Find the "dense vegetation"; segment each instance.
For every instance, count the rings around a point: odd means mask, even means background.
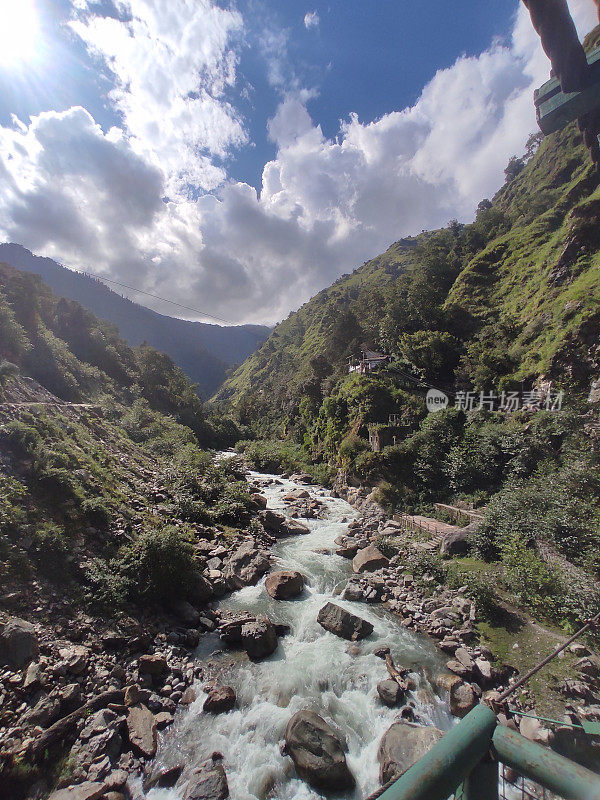
[[[473,224],[450,223],[446,228],[397,242],[383,254],[343,277],[281,323],[263,346],[230,379],[217,395],[268,444],[244,446],[256,463],[277,452],[285,463],[295,451],[299,463],[340,475],[351,483],[378,486],[378,497],[390,510],[435,515],[434,503],[463,501],[488,509],[473,546],[481,564],[490,563],[496,587],[538,613],[569,627],[600,605],[595,583],[600,575],[600,455],[597,407],[587,402],[591,384],[600,375],[600,188],[575,125],[542,141],[533,135],[523,158],[510,159],[505,183],[492,201],[481,201]],[[514,413],[453,407],[458,392],[490,393],[547,391],[564,393],[561,410],[522,409]],[[362,342],[391,355],[389,364],[367,375],[347,372],[347,359],[357,354]],[[447,410],[428,415],[424,395],[431,385],[449,394]],[[372,452],[368,433],[384,433],[382,452]]]
[[[188,379],[169,357],[146,346],[131,350],[120,338],[115,327],[99,320],[75,302],[55,297],[39,278],[0,264],[0,425],[0,581],[6,586],[37,581],[60,589],[61,594],[90,608],[116,610],[131,602],[144,604],[197,596],[202,588],[195,565],[194,539],[209,527],[226,532],[248,522],[249,496],[237,462],[216,462],[206,448],[229,446],[244,435],[232,419],[205,409]]]

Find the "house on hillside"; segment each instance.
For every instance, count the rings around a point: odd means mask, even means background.
[[[390,356],[376,351],[363,344],[360,350],[361,354],[360,358],[354,357],[348,358],[348,373],[357,372],[361,374],[367,374],[377,369],[390,361]]]

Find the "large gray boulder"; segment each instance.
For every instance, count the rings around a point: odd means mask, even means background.
[[[443,735],[442,731],[434,727],[427,727],[407,722],[397,722],[392,725],[383,736],[378,749],[378,758],[380,767],[379,778],[382,785],[401,776],[408,768],[426,754]]]
[[[278,643],[277,635],[275,627],[268,618],[258,618],[243,624],[241,631],[241,642],[250,659],[255,660],[259,660],[270,655],[276,650]]]
[[[346,762],[342,741],[332,727],[321,717],[312,710],[305,710],[295,713],[287,724],[285,732],[285,750],[292,759],[299,776],[316,789],[341,791],[352,788],[355,782]]]
[[[183,796],[183,800],[225,800],[229,796],[229,792],[226,774],[222,765],[217,761],[210,759],[195,770],[189,779]]]
[[[320,609],[317,619],[318,623],[326,630],[342,638],[352,641],[356,641],[364,638],[370,635],[373,630],[373,625],[367,621],[360,618],[342,608],[329,602]]]
[[[440,549],[441,555],[450,557],[453,556],[463,556],[468,554],[471,549],[471,535],[475,529],[479,526],[480,522],[474,522],[464,528],[458,529],[444,535],[441,542]]]
[[[463,681],[459,681],[453,683],[450,689],[450,695],[449,702],[451,714],[460,718],[466,716],[478,703],[478,698],[473,689],[469,684]]]
[[[231,588],[240,588],[244,586],[253,585],[267,572],[270,566],[270,560],[267,554],[257,548],[252,539],[243,543],[230,557],[224,571],[225,577]]]
[[[15,617],[10,617],[0,628],[0,664],[15,670],[23,668],[39,656],[39,646],[34,626],[25,620]]]
[[[54,791],[47,800],[97,800],[105,794],[104,789],[104,783],[96,781],[85,781],[82,783]]]
[[[155,718],[151,711],[145,706],[141,705],[132,707],[128,710],[127,717],[127,730],[130,743],[135,752],[149,758],[153,757],[156,753],[157,747],[157,727]]]
[[[270,533],[278,537],[294,535],[300,535],[309,533],[310,529],[302,523],[296,520],[288,519],[283,515],[270,509],[266,509],[258,514],[265,529]]]
[[[213,686],[208,692],[208,695],[203,705],[203,711],[213,713],[220,713],[230,711],[235,706],[236,698],[236,692],[231,686]]]
[[[389,559],[383,555],[379,549],[374,545],[371,545],[358,551],[353,560],[353,571],[356,573],[361,573],[369,571],[374,571],[380,569],[389,565]]]
[[[302,593],[304,586],[304,577],[300,572],[287,570],[283,570],[269,574],[266,579],[265,586],[267,593],[274,599],[282,600],[296,597]]]
[[[387,679],[377,683],[377,692],[382,702],[389,707],[393,707],[402,703],[406,694],[406,692],[395,680]]]

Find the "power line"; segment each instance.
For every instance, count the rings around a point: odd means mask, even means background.
[[[146,291],[130,285],[119,282],[113,279],[84,270],[78,270],[74,269],[73,271],[79,274],[87,275],[96,278],[102,282],[110,283],[162,301],[209,318],[230,325],[237,325],[233,322],[210,314],[204,311],[191,307],[182,304]]]

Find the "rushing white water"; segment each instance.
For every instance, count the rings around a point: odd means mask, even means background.
[[[399,717],[398,709],[387,708],[377,699],[376,683],[388,677],[384,662],[372,652],[387,644],[397,665],[410,667],[418,688],[409,694],[419,721],[447,730],[452,724],[447,705],[435,694],[426,676],[434,676],[444,664],[431,640],[401,628],[394,616],[380,607],[342,600],[339,595],[351,574],[351,562],[333,554],[335,537],[346,532],[348,522],[358,516],[349,504],[326,493],[321,487],[303,487],[327,506],[326,520],[303,520],[311,530],[309,534],[282,539],[275,547],[276,569],[297,569],[307,578],[307,588],[297,600],[275,601],[268,596],[262,580],[257,586],[245,588],[223,600],[220,607],[266,614],[275,622],[288,624],[291,630],[271,657],[255,664],[241,659],[226,675],[226,682],[235,688],[238,700],[236,708],[226,714],[210,715],[201,711],[206,696],[198,684],[198,698],[189,708],[179,714],[173,726],[165,732],[158,759],[168,766],[179,761],[197,765],[216,751],[222,752],[232,800],[313,800],[322,796],[296,776],[291,759],[280,752],[285,726],[293,713],[310,707],[343,732],[348,744],[347,762],[356,779],[356,789],[345,797],[364,798],[378,787],[377,748],[383,733]],[[355,645],[323,630],[316,620],[318,610],[330,600],[374,624],[374,633]],[[263,488],[270,508],[287,514],[283,496],[300,485],[281,478],[251,473],[250,479],[274,478],[278,481]],[[151,790],[147,800],[181,800],[184,787]],[[206,657],[220,647],[217,637],[205,637],[199,648],[199,657]],[[313,552],[325,548],[333,550],[331,555]]]

